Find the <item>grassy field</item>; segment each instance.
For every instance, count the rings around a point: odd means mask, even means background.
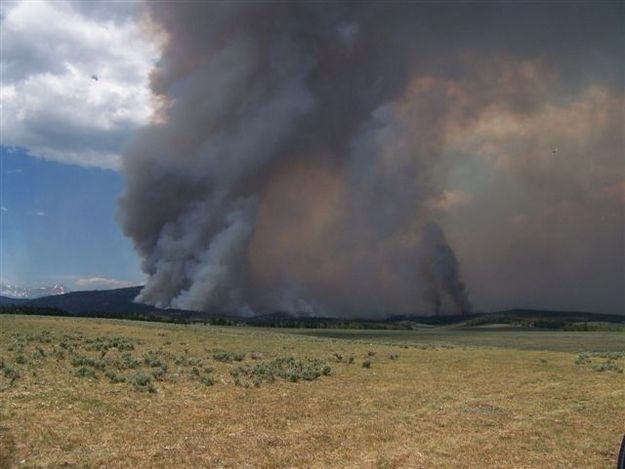
[[[0,467],[201,467],[558,468],[613,468],[625,425],[625,334],[616,332],[555,332],[438,328],[409,331],[275,330],[240,327],[188,326],[108,320],[5,316],[0,317]]]
[[[425,327],[415,330],[364,330],[292,329],[289,333],[311,336],[379,343],[416,345],[421,344],[442,346],[446,345],[480,347],[513,348],[523,350],[537,350],[571,352],[598,351],[605,352],[619,352],[625,350],[625,332],[570,332],[516,328],[507,326],[478,327],[470,328],[450,326],[451,327]]]

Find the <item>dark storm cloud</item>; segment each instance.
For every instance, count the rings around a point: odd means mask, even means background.
[[[445,191],[450,159],[444,157],[454,137],[475,126],[494,109],[522,118],[544,112],[548,103],[561,103],[592,85],[618,94],[623,74],[617,66],[622,32],[620,4],[456,4],[357,2],[307,3],[214,2],[150,3],[151,20],[169,37],[152,78],[152,90],[162,103],[153,124],[141,130],[123,158],[128,187],[120,203],[120,219],[126,233],[133,239],[149,281],[137,300],[162,306],[247,312],[282,309],[303,313],[356,314],[397,311],[470,311],[470,304],[459,263],[440,226],[444,218],[432,207]]]

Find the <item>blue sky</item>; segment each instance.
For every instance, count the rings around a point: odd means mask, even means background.
[[[1,182],[2,202],[0,239],[2,246],[2,278],[19,285],[34,286],[61,283],[71,288],[117,286],[115,279],[121,282],[140,283],[143,278],[130,241],[124,237],[115,221],[116,200],[122,188],[122,175],[111,170],[62,164],[32,157],[23,151],[1,147],[2,169]]]

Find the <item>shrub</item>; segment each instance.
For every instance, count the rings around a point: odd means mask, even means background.
[[[365,368],[370,368],[372,363],[371,362],[370,360],[364,360],[362,363],[362,367]]]
[[[325,362],[318,359],[298,360],[292,357],[287,358],[279,357],[279,358],[250,365],[240,366],[230,371],[236,385],[242,385],[247,387],[251,384],[258,386],[264,382],[272,382],[277,378],[292,382],[296,382],[300,380],[312,381],[324,375],[329,375],[331,372],[331,367]]]
[[[213,358],[218,361],[222,362],[243,361],[245,354],[224,351],[222,350],[218,350],[213,353]]]
[[[36,337],[37,340],[41,343],[49,343],[53,340],[51,339],[49,331],[42,331],[42,334]]]
[[[55,347],[52,352],[53,356],[58,360],[61,360],[65,358],[65,352],[62,350]]]
[[[71,361],[72,366],[77,367],[85,366],[93,368],[100,370],[104,370],[106,367],[106,362],[102,360],[97,360],[90,357],[78,356],[74,356]]]
[[[121,352],[122,351],[130,351],[134,350],[134,346],[130,340],[126,338],[117,336],[111,337],[97,337],[94,339],[87,339],[85,349],[91,351],[101,351],[105,353],[109,349],[114,348]]]
[[[124,352],[121,356],[120,360],[117,362],[117,366],[122,369],[133,369],[137,368],[141,363],[128,352]]]
[[[4,377],[9,379],[11,386],[20,376],[20,374],[18,370],[7,363],[1,362],[0,364],[0,368]]]
[[[106,370],[105,375],[111,382],[116,383],[121,383],[126,381],[126,379],[124,375],[118,374],[112,370]]]
[[[144,355],[144,361],[145,365],[149,367],[154,368],[160,367],[161,368],[166,367],[166,366],[154,353],[150,351]]]
[[[621,358],[625,358],[625,352],[596,352],[589,354],[595,357],[602,358],[610,360],[616,360]]]
[[[200,382],[205,385],[207,386],[211,386],[215,384],[215,381],[214,377],[210,374],[206,374],[200,378]]]
[[[230,370],[230,374],[232,377],[235,385],[238,386],[242,385],[241,378],[241,373],[239,369],[237,368]]]
[[[392,360],[397,360],[399,356],[397,353],[392,353],[390,354],[389,355],[389,359]]]
[[[612,361],[609,360],[602,363],[592,365],[591,367],[593,371],[600,372],[612,371],[618,373],[623,373],[623,369],[617,365],[617,364]]]
[[[157,367],[153,368],[151,373],[153,378],[157,380],[162,380],[165,375],[167,371],[167,369],[166,365],[164,365]]]
[[[76,371],[76,375],[80,377],[97,378],[94,369],[87,366],[79,366]]]
[[[179,356],[181,357],[176,357],[175,362],[176,365],[185,366],[202,366],[202,361],[200,358],[196,358],[184,356]]]
[[[611,371],[619,373],[623,373],[623,367],[619,366],[618,360],[625,357],[625,352],[583,352],[578,354],[575,360],[575,365],[590,365],[590,367],[593,371],[602,372]],[[602,358],[604,361],[600,363],[592,363],[592,358]]]
[[[156,388],[152,382],[151,376],[145,374],[139,371],[138,371],[129,376],[128,382],[132,385],[134,390],[142,392],[146,391],[152,393],[156,392]]]

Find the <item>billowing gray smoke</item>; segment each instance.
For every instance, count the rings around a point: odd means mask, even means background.
[[[429,223],[424,227],[421,248],[423,257],[420,262],[422,277],[426,279],[424,296],[432,302],[436,315],[440,312],[444,295],[447,294],[456,306],[463,312],[471,312],[471,306],[466,288],[459,275],[458,261],[453,251],[445,239],[441,228],[434,223]]]
[[[149,280],[137,300],[159,306],[245,314],[281,310],[304,314],[362,315],[389,312],[470,312],[467,289],[460,278],[458,261],[435,219],[439,216],[433,201],[445,190],[446,166],[440,161],[450,123],[459,129],[495,100],[505,100],[510,108],[531,108],[532,104],[510,88],[510,79],[491,88],[489,80],[501,64],[501,43],[521,57],[528,53],[514,7],[502,14],[496,7],[415,5],[356,2],[254,2],[154,2],[149,5],[152,22],[168,36],[162,58],[152,75],[152,89],[160,106],[153,123],[142,130],[123,156],[127,187],[120,203],[120,219],[126,234],[133,239]],[[469,91],[462,103],[456,103],[459,86]],[[479,24],[493,24],[503,22],[487,34]],[[468,52],[481,50],[479,58]]]

